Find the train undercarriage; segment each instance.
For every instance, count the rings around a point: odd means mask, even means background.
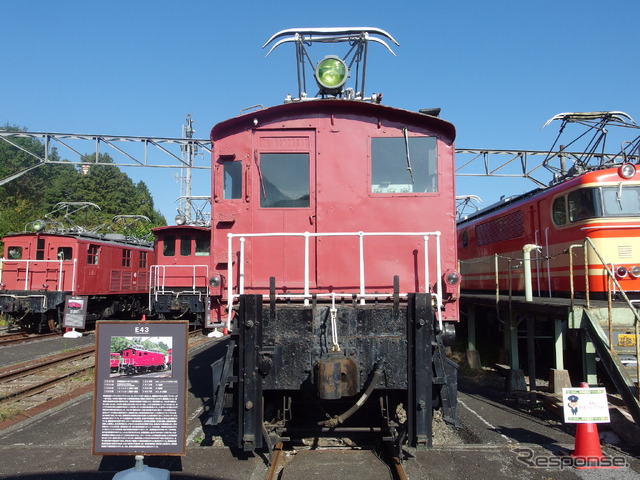
[[[157,316],[158,319],[163,320],[167,319],[174,320],[188,320],[191,329],[196,329],[200,328],[204,325],[208,298],[205,289],[201,291],[189,291],[185,292],[175,291],[171,291],[159,293],[152,295],[149,309],[152,316]]]
[[[66,298],[72,292],[56,291],[3,291],[0,295],[0,312],[6,316],[23,331],[31,333],[43,333],[59,331],[62,326]],[[99,320],[117,317],[124,319],[140,318],[146,311],[147,295],[114,295],[88,296],[88,307],[86,320],[88,324]]]
[[[213,363],[214,399],[211,424],[222,422],[225,404],[233,408],[238,424],[238,444],[244,451],[253,451],[286,439],[327,436],[349,437],[360,434],[376,434],[400,448],[406,443],[415,447],[431,447],[433,410],[441,407],[444,420],[456,425],[457,365],[445,355],[445,346],[453,337],[437,330],[430,294],[410,294],[405,302],[396,297],[394,302],[360,305],[354,298],[339,305],[318,303],[315,299],[307,306],[276,303],[272,295],[270,303],[263,303],[262,295],[241,295],[236,327],[231,337],[226,356]]]

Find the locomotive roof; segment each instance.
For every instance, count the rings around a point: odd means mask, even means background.
[[[548,188],[538,188],[522,194],[507,197],[503,197],[498,201],[482,209],[470,214],[463,219],[459,220],[456,225],[460,226],[475,219],[481,218],[492,212],[500,210],[518,202],[534,196],[544,191],[548,191]]]
[[[134,247],[152,248],[152,243],[150,242],[126,236],[122,234],[112,233],[101,234],[88,232],[48,232],[29,232],[7,233],[2,239],[19,237],[32,236],[68,237],[79,240],[83,240],[93,242],[109,243]]]
[[[600,182],[604,180],[604,176],[612,174],[612,172],[617,172],[616,168],[595,168],[566,179],[559,183],[555,183],[548,187],[541,187],[521,194],[503,198],[497,202],[473,213],[458,221],[456,225],[460,226],[466,223],[483,217],[493,212],[498,211],[512,205],[543,193],[563,191],[571,188],[579,184],[594,182]]]
[[[162,234],[167,232],[185,230],[190,231],[195,230],[205,232],[210,232],[211,229],[208,227],[196,225],[174,225],[170,226],[166,226],[156,227],[151,230],[154,234],[158,233]]]
[[[274,122],[282,118],[287,118],[303,116],[309,116],[319,113],[331,113],[358,114],[376,116],[383,116],[389,119],[400,122],[425,125],[443,134],[447,143],[452,144],[456,134],[454,125],[440,118],[423,113],[406,110],[370,102],[338,99],[314,99],[306,101],[282,104],[255,111],[232,118],[219,123],[212,128],[210,137],[212,142],[233,132],[254,128],[257,120],[257,125]]]

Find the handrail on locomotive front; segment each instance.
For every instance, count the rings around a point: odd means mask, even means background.
[[[167,273],[167,269],[177,269],[184,270],[191,267],[192,271],[191,277],[192,283],[192,291],[181,290],[180,293],[203,293],[197,289],[197,278],[204,278],[202,286],[200,287],[206,287],[209,277],[209,265],[205,264],[200,264],[198,265],[152,265],[150,269],[151,275],[149,288],[150,290],[150,297],[171,292],[171,290],[167,290],[166,283],[167,278],[172,278],[170,274]],[[204,274],[200,275],[197,274],[197,269],[204,269]]]
[[[289,293],[276,295],[276,298],[295,298],[302,299],[305,306],[309,306],[309,300],[313,298],[310,292],[310,267],[309,256],[310,252],[309,239],[313,237],[357,237],[359,241],[359,253],[358,257],[360,286],[356,297],[364,306],[366,298],[378,298],[384,296],[391,296],[393,292],[379,293],[366,293],[364,251],[364,237],[371,236],[410,236],[421,237],[424,241],[424,277],[425,293],[430,293],[436,304],[436,312],[440,330],[443,330],[442,319],[443,297],[440,231],[430,232],[360,232],[338,232],[316,233],[307,232],[299,233],[274,233],[228,234],[228,247],[227,316],[227,327],[230,332],[234,299],[244,294],[245,286],[244,282],[245,278],[244,268],[245,260],[244,245],[247,239],[265,237],[300,237],[304,239],[304,290],[302,294],[295,294]],[[431,237],[435,237],[436,265],[436,291],[430,291],[429,258],[429,241]],[[234,287],[233,258],[234,254],[233,245],[234,238],[238,238],[240,243],[239,249],[238,294],[233,293]],[[329,292],[315,295],[317,297],[327,297],[333,300],[337,297],[352,297],[354,293],[344,293]],[[408,293],[400,293],[400,296],[406,297]],[[262,296],[268,299],[268,294]]]
[[[0,258],[0,283],[2,283],[3,274],[5,269],[5,264],[12,263],[23,263],[26,265],[25,270],[25,277],[24,290],[42,290],[42,286],[40,285],[36,288],[30,288],[30,271],[29,267],[31,263],[58,263],[58,277],[56,287],[52,291],[62,291],[64,286],[63,280],[64,266],[63,262],[68,261],[69,260],[44,260],[22,259],[10,259]],[[76,274],[77,264],[77,258],[73,258],[71,292],[75,291]]]

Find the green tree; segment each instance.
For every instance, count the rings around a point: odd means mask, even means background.
[[[100,154],[99,162],[107,165],[98,165],[95,161],[95,153],[81,158],[89,167],[86,173],[72,164],[47,164],[38,166],[0,187],[0,237],[10,232],[19,232],[24,230],[26,224],[39,218],[52,211],[58,202],[91,202],[101,207],[97,217],[101,223],[108,224],[116,215],[143,215],[150,219],[150,223],[137,226],[134,232],[119,232],[133,234],[141,238],[147,236],[152,227],[166,225],[166,220],[154,207],[154,202],[149,190],[144,182],[135,183],[117,167],[109,164],[113,162],[108,154]],[[13,137],[10,140],[15,146],[0,139],[0,178],[4,178],[39,164],[39,158],[44,157],[44,145],[36,139]],[[60,161],[57,150],[53,149],[48,156],[51,160]],[[10,131],[21,131],[19,127],[6,125],[1,130]],[[26,152],[34,152],[34,156]]]

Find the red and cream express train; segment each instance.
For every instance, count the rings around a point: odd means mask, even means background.
[[[609,289],[614,292],[618,289],[606,273],[605,265],[613,272],[621,288],[631,297],[640,298],[640,175],[634,165],[626,163],[617,168],[604,168],[587,172],[546,189],[539,189],[517,197],[507,199],[458,222],[458,251],[461,264],[462,288],[468,291],[496,291],[496,282],[502,291],[521,292],[525,290],[522,259],[524,245],[535,245],[540,248],[531,253],[532,291],[541,296],[566,296],[570,294],[571,284],[569,248],[573,245],[583,245],[588,237],[595,248],[587,247],[588,288],[594,298],[604,297]],[[583,296],[586,288],[583,248],[573,248],[573,272],[574,291]]]

